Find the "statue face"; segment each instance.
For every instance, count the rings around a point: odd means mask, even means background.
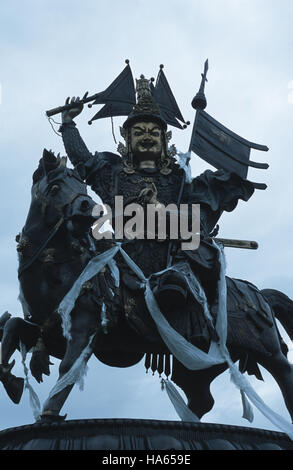
[[[146,161],[150,161],[155,162],[161,156],[162,150],[162,130],[158,124],[154,122],[138,122],[131,127],[131,132],[130,136],[131,140],[131,149],[135,160],[139,163]]]

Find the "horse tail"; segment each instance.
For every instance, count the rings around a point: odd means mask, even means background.
[[[269,289],[265,289],[261,291],[261,292],[273,310],[275,316],[280,322],[284,328],[291,340],[293,340],[293,301],[287,296],[283,293],[277,290]]]

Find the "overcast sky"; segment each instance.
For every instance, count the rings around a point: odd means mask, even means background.
[[[194,121],[194,111],[189,104],[198,89],[204,62],[209,57],[210,67],[207,86],[208,112],[230,129],[251,141],[267,145],[270,153],[253,152],[253,160],[269,162],[271,168],[267,171],[251,170],[250,179],[268,184],[267,191],[258,191],[248,203],[241,202],[235,211],[222,217],[220,236],[225,237],[255,240],[261,245],[257,252],[226,249],[229,276],[250,280],[260,288],[277,288],[293,298],[292,187],[293,157],[292,153],[293,75],[292,51],[293,47],[292,23],[293,19],[293,4],[291,0],[151,0],[107,0],[2,0],[0,7],[0,70],[1,98],[0,113],[1,229],[0,312],[7,310],[16,315],[22,314],[18,299],[17,261],[14,238],[24,224],[30,201],[31,176],[45,147],[64,154],[62,140],[52,130],[44,114],[46,110],[62,104],[66,97],[98,92],[106,88],[124,67],[124,60],[129,59],[135,78],[144,73],[147,77],[156,76],[162,62],[165,66],[165,72],[186,120]],[[125,370],[113,369],[91,359],[84,393],[74,390],[63,410],[71,418],[135,418],[178,419],[165,393],[161,392],[158,376],[145,375],[143,363]],[[225,374],[213,382],[212,389],[216,402],[214,410],[205,416],[204,421],[248,426],[243,418],[239,393]],[[116,151],[109,121],[86,124],[96,111],[86,109],[77,119],[78,128],[91,151],[100,150]],[[0,385],[0,429],[34,422],[26,394],[18,407],[11,403]],[[289,420],[278,386],[268,374],[264,383],[249,379],[266,403]],[[173,130],[173,141],[182,152],[188,150],[191,127],[184,131]],[[56,379],[57,359],[52,374],[41,386],[35,387],[43,402]],[[193,154],[192,170],[194,177],[210,167]],[[275,429],[273,425],[255,411],[255,427]],[[118,138],[121,120],[115,119],[115,131]],[[16,366],[15,371],[22,375],[22,367]]]

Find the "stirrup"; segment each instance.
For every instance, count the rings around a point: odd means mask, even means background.
[[[160,307],[173,311],[181,307],[185,304],[188,294],[187,286],[183,277],[177,273],[173,272],[171,273],[167,273],[160,278],[158,284],[154,290],[154,294],[158,302]]]

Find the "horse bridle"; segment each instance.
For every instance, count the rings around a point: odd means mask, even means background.
[[[56,223],[49,232],[49,233],[45,241],[37,248],[35,252],[30,259],[26,261],[23,265],[18,271],[18,277],[20,278],[24,271],[26,271],[34,262],[38,258],[42,252],[47,246],[50,241],[55,235],[61,226],[64,222],[70,219],[69,215],[65,217],[63,213]],[[71,206],[78,197],[87,197],[91,199],[87,194],[79,193],[74,193],[68,203],[62,209],[67,206]],[[38,194],[38,198],[42,200],[42,212],[44,213],[46,207],[49,201],[48,197],[41,195],[40,197]],[[57,212],[61,212],[59,208],[55,206]],[[50,183],[54,183],[54,180],[50,182]],[[25,235],[24,231],[22,235]]]

